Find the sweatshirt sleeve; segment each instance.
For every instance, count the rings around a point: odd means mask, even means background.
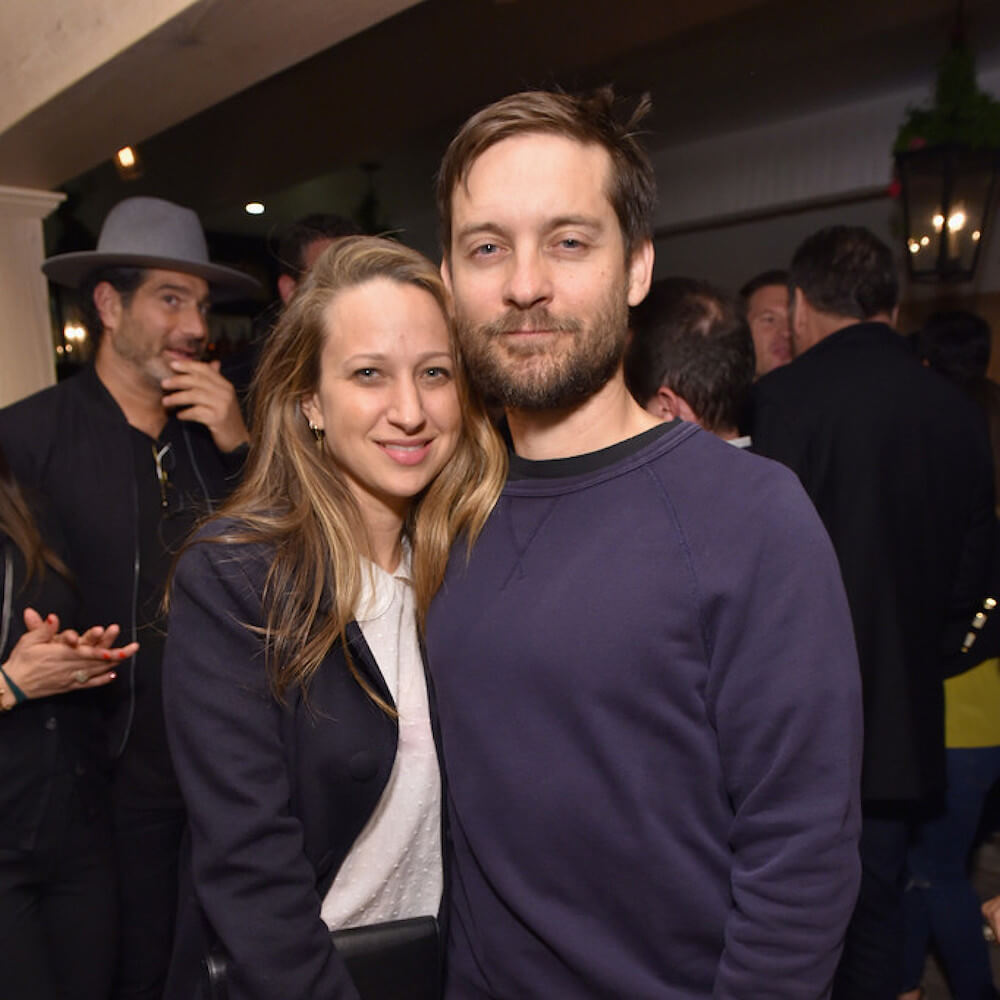
[[[734,810],[729,839],[732,852],[731,904],[714,991],[716,1000],[742,1000],[751,997],[815,1000],[828,994],[859,885],[860,779],[862,716],[859,670],[849,610],[833,548],[814,508],[791,473],[776,466],[758,462],[764,487],[746,491],[754,499],[733,531],[725,564],[702,567],[710,586],[704,625],[710,665],[706,703],[717,731],[724,781]],[[753,567],[736,577],[733,566]]]
[[[262,640],[253,627],[262,622],[259,592],[248,577],[243,560],[228,546],[203,542],[188,549],[180,559],[173,584],[167,644],[163,668],[164,703],[169,742],[189,818],[193,883],[198,900],[227,957],[229,1000],[272,1000],[277,997],[308,997],[312,1000],[358,1000],[357,993],[332,945],[315,886],[315,873],[304,853],[301,822],[290,810],[289,752],[282,739],[282,709],[269,692],[265,676]]]

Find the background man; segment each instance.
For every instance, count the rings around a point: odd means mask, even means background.
[[[899,283],[890,249],[864,228],[836,226],[816,232],[797,249],[790,270],[790,287],[794,288],[792,326],[795,361],[756,383],[754,448],[796,470],[832,537],[842,571],[857,636],[865,703],[863,780],[862,887],[838,974],[835,996],[885,998],[896,994],[900,967],[902,875],[912,809],[941,791],[944,779],[942,668],[946,628],[951,617],[962,630],[983,598],[993,535],[992,473],[984,423],[961,393],[918,363],[894,329]]]
[[[313,213],[298,219],[282,231],[279,237],[276,252],[279,272],[277,282],[278,291],[282,304],[288,304],[302,278],[309,272],[320,254],[332,244],[335,239],[361,233],[360,227],[352,221],[336,214],[322,213]]]
[[[231,386],[212,365],[199,360],[207,335],[206,315],[211,294],[251,292],[257,283],[242,273],[210,263],[201,225],[193,211],[156,198],[132,198],[119,203],[106,218],[96,250],[50,257],[42,268],[53,280],[82,289],[90,328],[98,343],[94,365],[73,378],[0,411],[0,441],[18,481],[48,498],[67,545],[67,562],[79,587],[81,620],[121,623],[124,638],[141,642],[140,652],[123,668],[111,688],[110,741],[115,760],[113,778],[115,853],[119,868],[121,921],[117,997],[159,997],[169,956],[176,902],[176,862],[184,815],[165,739],[160,692],[160,667],[164,636],[160,604],[172,557],[197,518],[228,492],[241,466],[248,436]]]
[[[771,270],[761,273],[746,283],[739,292],[746,304],[747,317],[753,339],[756,358],[756,375],[759,377],[792,360],[791,335],[788,322],[788,301],[787,270]]]
[[[278,268],[277,289],[279,298],[254,319],[252,339],[222,361],[221,373],[234,387],[245,413],[249,412],[246,403],[250,386],[259,361],[262,346],[282,311],[296,291],[301,280],[311,269],[318,257],[337,238],[361,233],[361,229],[352,221],[339,215],[327,213],[313,213],[298,219],[280,231],[274,253]]]
[[[460,129],[444,158],[437,183],[446,279],[454,294],[463,350],[480,389],[505,405],[514,446],[509,481],[471,554],[459,545],[427,626],[428,652],[436,691],[453,847],[448,997],[819,997],[828,986],[855,893],[860,704],[849,617],[830,544],[799,485],[780,468],[726,445],[692,424],[661,422],[638,406],[625,387],[622,367],[629,308],[646,296],[652,265],[650,218],[655,195],[652,168],[634,136],[645,101],[629,123],[618,122],[608,88],[584,98],[545,93],[516,94],[478,113]]]
[[[754,346],[740,301],[705,282],[680,277],[663,279],[653,285],[647,298],[631,312],[630,326],[632,334],[625,360],[625,378],[630,391],[647,411],[665,420],[677,418],[695,423],[738,447],[748,447],[751,438],[740,435],[739,427],[748,402],[755,371]]]
[[[912,340],[917,355],[921,362],[951,381],[968,394],[986,415],[989,435],[994,461],[994,500],[1000,503],[1000,386],[987,375],[992,348],[993,337],[989,323],[979,315],[965,310],[943,310],[930,315],[919,330],[914,333]],[[1000,515],[1000,504],[996,510]]]

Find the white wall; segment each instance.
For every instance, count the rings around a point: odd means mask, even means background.
[[[797,244],[816,229],[833,224],[865,224],[903,256],[900,207],[886,195],[892,174],[891,147],[907,106],[927,102],[931,83],[924,89],[896,92],[790,120],[717,136],[682,147],[658,150],[653,157],[660,195],[655,227],[663,234],[656,240],[657,275],[682,274],[709,279],[733,289],[763,269],[786,266]],[[996,237],[997,213],[995,206],[973,292],[1000,292],[1000,238]],[[979,70],[980,87],[995,95],[1000,93],[1000,65]]]

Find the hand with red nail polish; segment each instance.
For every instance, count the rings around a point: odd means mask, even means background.
[[[121,632],[117,625],[91,627],[81,635],[70,629],[59,631],[59,618],[52,613],[43,619],[33,608],[26,608],[24,614],[26,631],[17,642],[3,668],[12,682],[30,699],[101,686],[115,679],[116,673],[108,669],[109,662],[118,662],[134,654],[139,648],[136,642],[114,649],[109,648]]]

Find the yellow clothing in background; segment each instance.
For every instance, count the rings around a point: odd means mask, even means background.
[[[1000,659],[992,658],[965,672],[945,680],[945,745],[949,748],[969,748],[1000,746]]]

